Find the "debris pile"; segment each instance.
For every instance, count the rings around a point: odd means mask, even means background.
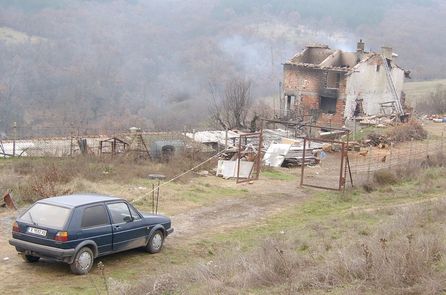
[[[221,176],[226,179],[239,177],[240,178],[249,178],[253,170],[254,166],[255,160],[258,154],[258,149],[251,143],[244,145],[239,153],[238,147],[233,146],[228,148],[224,153],[222,153],[218,162],[216,174],[217,176]]]
[[[428,134],[426,130],[423,128],[422,124],[415,120],[412,120],[405,124],[399,124],[388,131],[387,134],[391,142],[403,142],[413,140],[421,140],[426,139]]]
[[[436,123],[446,123],[446,115],[444,114],[436,114],[428,116],[427,115],[426,119],[430,120]]]
[[[363,141],[366,146],[373,146],[381,148],[385,148],[389,146],[391,143],[391,142],[387,136],[381,134],[375,133],[371,133],[367,135],[367,140]]]
[[[388,116],[380,115],[374,115],[372,116],[368,116],[358,117],[357,116],[356,121],[358,121],[360,125],[365,126],[372,126],[384,128],[385,127],[394,125],[397,121],[397,116],[393,115],[386,115]]]
[[[321,150],[322,149],[315,149],[307,148],[305,151],[305,162],[303,162],[303,147],[302,148],[298,147],[292,147],[286,156],[285,160],[282,164],[283,167],[288,167],[288,168],[300,166],[304,163],[306,165],[315,165],[319,163],[320,162],[320,158],[318,156]]]
[[[302,139],[298,140],[291,140],[293,143],[272,143],[267,150],[263,159],[265,165],[275,167],[292,167],[301,166],[302,164],[309,165],[314,165],[320,163],[320,154],[323,150],[323,144],[319,143],[311,142],[306,144],[305,151],[305,163],[303,159],[304,157],[304,151],[303,140]],[[289,142],[290,139],[285,139],[281,141]]]

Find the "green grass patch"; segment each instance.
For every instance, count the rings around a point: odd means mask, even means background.
[[[175,194],[175,196],[179,201],[190,202],[197,204],[205,204],[217,199],[231,197],[240,197],[244,196],[248,193],[247,189],[234,188],[230,187],[226,187],[215,185],[209,185],[205,183],[198,182],[191,185],[185,185],[177,183],[171,183],[166,186],[166,190],[169,190],[169,194]]]
[[[269,171],[264,171],[260,174],[267,178],[275,180],[279,180],[288,181],[296,179],[294,178],[296,177],[292,175],[278,170],[267,170]]]
[[[358,141],[366,140],[368,137],[368,135],[374,133],[379,134],[383,134],[385,129],[386,128],[379,128],[372,126],[367,126],[369,127],[360,128],[362,129],[356,131],[350,138],[351,139]]]

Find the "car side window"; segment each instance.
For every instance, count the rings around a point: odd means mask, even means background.
[[[129,205],[128,207],[129,207],[133,220],[139,220],[141,219],[139,215],[133,207]]]
[[[110,224],[106,209],[103,205],[97,205],[89,207],[88,207],[83,210],[83,214],[81,223],[81,227],[84,228],[98,226],[109,224]]]
[[[131,220],[131,215],[128,207],[126,203],[122,202],[118,203],[116,203],[108,204],[107,206],[110,212],[111,217],[113,222],[113,224],[123,223],[127,222]]]

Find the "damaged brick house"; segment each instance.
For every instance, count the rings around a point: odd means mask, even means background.
[[[284,64],[284,71],[283,94],[281,101],[281,118],[286,119],[295,119],[300,118],[308,122],[311,117],[317,125],[325,126],[342,127],[349,120],[355,116],[385,114],[403,115],[404,95],[403,91],[404,79],[409,77],[410,72],[399,67],[395,62],[396,55],[390,47],[382,47],[381,53],[365,52],[365,45],[361,40],[357,45],[356,53],[330,49],[327,45],[320,45],[308,46],[300,53]]]

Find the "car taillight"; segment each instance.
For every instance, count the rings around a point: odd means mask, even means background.
[[[63,242],[68,241],[68,232],[64,231],[60,231],[56,234],[55,239],[56,241],[60,241]]]
[[[18,222],[14,222],[12,227],[12,231],[15,232],[20,232],[20,228],[18,224],[16,223]]]

